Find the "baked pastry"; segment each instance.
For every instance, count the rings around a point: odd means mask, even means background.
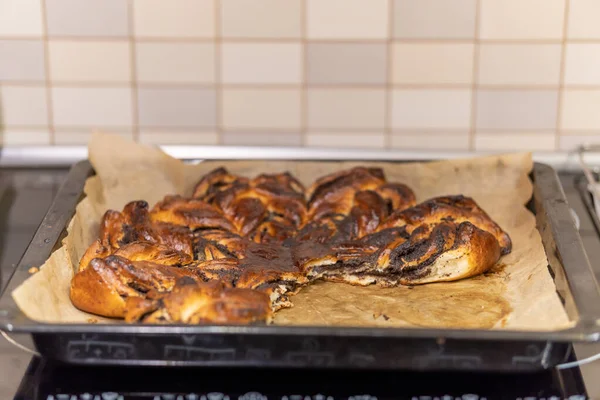
[[[170,323],[174,322],[188,324],[217,323],[222,324],[248,324],[270,322],[272,314],[269,298],[266,294],[255,290],[226,287],[222,282],[213,280],[205,283],[198,283],[194,278],[180,278],[171,291],[151,294],[145,298],[137,297],[131,297],[127,299],[125,321],[130,322],[157,323]]]
[[[322,177],[306,188],[289,173],[259,175],[251,179],[230,174],[225,168],[218,168],[202,177],[190,197],[168,195],[151,209],[145,201],[132,201],[120,211],[108,210],[103,217],[98,238],[87,250],[71,283],[71,301],[81,310],[108,317],[123,318],[129,322],[160,323],[263,323],[270,321],[273,312],[292,305],[290,296],[317,279],[359,285],[375,284],[386,287],[458,280],[480,274],[490,269],[501,257],[511,251],[511,238],[472,199],[459,195],[433,198],[418,204],[412,190],[404,184],[387,182],[383,170],[378,168],[356,167]]]

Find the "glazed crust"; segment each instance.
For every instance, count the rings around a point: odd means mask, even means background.
[[[120,211],[108,210],[103,217],[98,239],[85,251],[71,285],[71,301],[80,310],[108,317],[123,318],[129,322],[158,323],[264,323],[269,321],[274,311],[292,305],[289,297],[317,279],[360,285],[376,284],[382,286],[412,285],[463,279],[486,272],[505,254],[511,253],[511,239],[473,199],[459,195],[439,197],[417,204],[415,195],[409,187],[400,183],[387,182],[383,170],[378,168],[356,167],[319,178],[307,189],[289,173],[259,175],[252,179],[233,175],[224,168],[218,168],[201,178],[190,197],[168,195],[151,209],[145,201],[132,201]]]

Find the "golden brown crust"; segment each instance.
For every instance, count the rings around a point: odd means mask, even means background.
[[[319,178],[307,189],[289,173],[263,174],[252,179],[236,176],[221,167],[203,177],[196,186],[192,197],[167,196],[150,210],[146,201],[132,201],[121,212],[109,210],[102,219],[99,238],[85,252],[71,286],[71,298],[75,306],[85,311],[110,317],[124,317],[131,322],[164,323],[252,323],[269,321],[272,311],[291,306],[289,296],[316,279],[360,285],[374,284],[389,286],[447,281],[467,278],[486,271],[511,250],[511,239],[472,199],[462,196],[447,196],[431,199],[417,205],[414,193],[404,184],[387,182],[382,169],[357,167]]]
[[[494,235],[501,247],[502,254],[508,254],[512,248],[512,244],[510,238],[507,233],[502,230],[477,204],[473,199],[460,195],[455,196],[448,196],[433,198],[418,205],[404,210],[394,212],[383,225],[382,228],[387,228],[407,225],[413,229],[418,226],[439,223],[439,221],[452,221],[458,223],[466,221],[470,222],[477,227]]]
[[[130,298],[127,302],[127,311],[124,319],[129,322],[141,322],[159,324],[169,323],[200,324],[210,323],[217,324],[250,324],[258,322],[269,322],[272,313],[268,296],[257,291],[246,289],[228,288],[220,282],[215,281],[200,283],[190,279],[180,279],[171,292],[152,299]]]
[[[333,214],[342,214],[347,215],[352,208],[355,194],[358,191],[373,190],[386,183],[381,170],[360,167],[356,167],[351,169],[332,174],[319,179],[307,190],[308,206],[308,219],[314,221]]]
[[[142,261],[132,261],[116,255],[112,255],[102,259],[94,258],[84,270],[75,274],[71,284],[70,296],[71,300],[76,307],[84,311],[109,317],[123,317],[125,309],[125,299],[129,297],[142,297],[151,290],[162,292],[171,291],[177,279],[185,276],[198,280],[197,276],[192,270]]]

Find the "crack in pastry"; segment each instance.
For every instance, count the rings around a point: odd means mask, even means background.
[[[356,167],[320,177],[307,189],[289,173],[262,174],[252,179],[231,174],[224,168],[218,168],[202,177],[189,198],[178,195],[168,195],[151,209],[145,201],[132,201],[120,211],[108,210],[103,217],[98,238],[87,250],[71,283],[71,301],[81,310],[109,317],[124,318],[129,322],[158,323],[266,323],[278,309],[293,306],[290,297],[315,280],[387,287],[422,284],[463,279],[485,272],[512,249],[511,239],[473,199],[461,195],[437,197],[418,204],[412,189],[400,183],[388,182],[381,168]]]

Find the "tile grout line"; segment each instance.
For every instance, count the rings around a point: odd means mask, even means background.
[[[390,130],[394,133],[442,133],[446,132],[450,134],[468,134],[468,130],[457,128],[420,128],[400,127]],[[155,125],[144,128],[152,132],[162,132],[166,129],[178,132],[188,132],[192,130],[195,132],[207,133],[214,132],[214,127],[206,125],[202,126],[169,126]],[[329,133],[367,133],[382,127],[337,127],[324,126],[315,128],[318,132]],[[287,132],[293,133],[299,131],[295,129],[254,127],[247,126],[233,128],[231,131],[254,131]],[[600,129],[586,130],[578,129],[565,130],[568,136],[575,136],[573,135],[585,136],[600,135]],[[66,126],[60,126],[56,129],[65,132],[74,132],[91,129],[94,126],[86,125],[70,125]],[[489,134],[500,134],[505,133],[514,134],[523,132],[523,129],[481,129],[479,132]],[[47,125],[26,125],[22,124],[16,125],[9,124],[4,126],[14,130],[37,130],[45,128]],[[536,134],[555,133],[555,128],[548,129],[528,129],[526,133]],[[130,132],[131,126],[111,126],[110,129],[122,132]]]
[[[477,107],[476,103],[477,101],[478,82],[479,64],[479,57],[480,47],[479,42],[481,11],[481,0],[476,0],[475,7],[475,25],[474,29],[473,52],[472,79],[471,92],[471,114],[469,136],[469,150],[475,150],[476,134],[476,125],[477,117],[476,119]]]
[[[565,0],[562,38],[561,49],[561,53],[559,75],[557,106],[556,125],[554,150],[558,150],[560,147],[560,140],[561,136],[560,132],[562,120],[562,116],[563,100],[565,87],[564,83],[565,77],[565,69],[566,59],[565,55],[566,51],[566,45],[568,33],[568,23],[570,7],[570,0]]]
[[[552,85],[542,84],[538,85],[532,84],[477,84],[478,89],[491,90],[489,91],[516,90],[543,91],[565,89],[584,91],[600,91],[600,84],[594,84],[580,85],[576,84]],[[53,81],[52,87],[67,88],[123,88],[131,86],[129,81],[107,81],[101,82],[79,81]],[[137,79],[137,87],[175,89],[187,88],[198,89],[211,89],[215,87],[215,83],[181,82],[148,82]],[[421,89],[438,90],[442,91],[447,90],[470,89],[474,86],[470,83],[460,84],[445,84],[441,83],[425,84],[404,84],[391,84],[390,88],[404,90]],[[318,89],[384,90],[389,86],[385,84],[308,84],[307,88]],[[283,84],[258,83],[251,84],[221,84],[220,86],[229,89],[263,89],[267,90],[284,89],[295,89],[304,87],[298,83]],[[0,87],[45,87],[44,81],[0,81]]]
[[[224,144],[223,130],[223,92],[224,88],[222,82],[222,37],[221,33],[222,29],[222,14],[221,9],[222,5],[220,0],[214,0],[215,13],[214,18],[215,18],[214,37],[213,41],[214,51],[214,68],[215,107],[215,132],[217,136],[216,139],[218,145]]]
[[[308,139],[308,36],[308,0],[301,0],[301,32],[302,54],[302,82],[300,96],[301,94],[301,115],[300,138],[300,145],[304,147],[307,145]]]
[[[55,144],[55,132],[53,111],[52,88],[52,84],[50,70],[49,42],[48,35],[47,7],[46,0],[41,0],[41,6],[43,35],[42,37],[44,48],[45,83],[46,95],[46,110],[48,121],[48,125],[49,143],[51,146]]]
[[[145,127],[148,131],[159,132],[167,130],[172,130],[180,132],[188,132],[191,130],[197,132],[205,133],[214,132],[214,127],[206,125],[198,126],[170,126],[156,125],[150,126]],[[56,130],[64,132],[77,132],[77,131],[94,129],[94,125],[62,125],[55,128]],[[46,127],[46,125],[37,125],[34,124],[30,125],[4,125],[4,127],[21,130],[38,130]],[[132,127],[130,125],[120,126],[114,125],[116,126],[105,126],[112,131],[118,131],[124,133],[131,132]]]
[[[128,7],[129,36],[130,54],[130,66],[131,70],[130,72],[131,82],[130,84],[132,100],[132,130],[133,140],[136,142],[140,140],[139,114],[138,97],[138,86],[137,67],[136,46],[134,8],[134,0],[128,0]]]
[[[563,39],[479,39],[479,42],[487,45],[526,44],[534,45],[549,44],[563,44]],[[450,43],[463,44],[471,44],[473,39],[449,38],[392,38],[393,43],[420,44],[446,44]],[[187,43],[209,43],[214,41],[214,38],[200,37],[156,37],[148,36],[146,37],[136,37],[136,41],[142,43],[146,42]],[[91,42],[98,41],[105,41],[126,42],[130,40],[127,36],[50,36],[48,38],[54,41],[87,41]],[[280,38],[276,37],[270,38],[226,37],[228,38],[221,38],[221,42],[242,43],[296,43],[298,38]],[[315,38],[310,40],[312,41],[324,44],[384,44],[389,40],[385,39],[362,39],[358,38],[350,39]],[[567,43],[578,44],[600,44],[600,39],[591,38],[587,39],[582,38],[564,39]],[[29,36],[0,36],[0,40],[25,41],[35,40],[35,37]]]
[[[388,24],[386,48],[386,53],[387,59],[385,65],[387,69],[386,74],[386,85],[384,119],[384,148],[389,149],[392,147],[392,129],[393,131],[392,120],[393,84],[392,79],[393,81],[393,37],[394,33],[393,29],[394,23],[394,0],[388,0]]]

